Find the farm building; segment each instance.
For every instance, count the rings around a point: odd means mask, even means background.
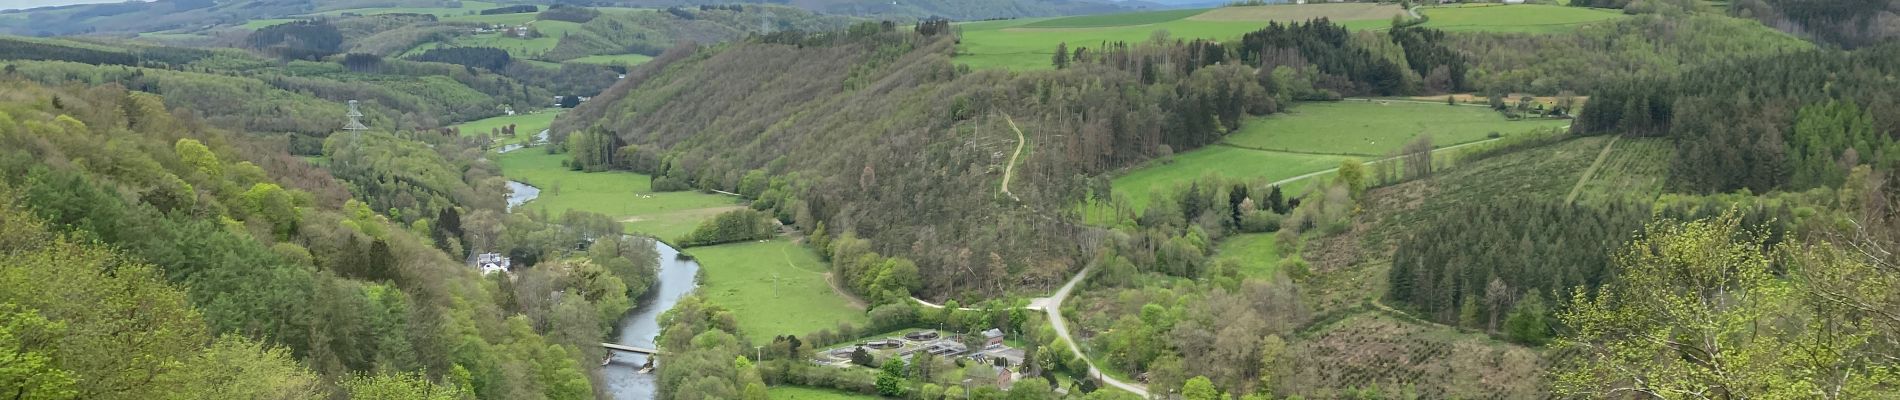
[[[984,336],[986,348],[994,348],[1002,346],[1004,341],[1004,335],[1000,329],[994,329],[994,328],[982,332],[983,338]]]

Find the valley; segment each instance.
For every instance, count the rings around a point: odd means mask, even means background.
[[[1882,310],[1900,307],[1900,210],[1900,80],[1900,6],[1883,2],[1628,0],[1159,4],[1097,0],[735,1],[171,0],[0,11],[0,231],[0,361],[0,390],[23,398],[542,399],[1220,400],[1486,398],[1886,398],[1900,392],[1900,321]]]

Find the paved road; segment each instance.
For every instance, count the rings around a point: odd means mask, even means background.
[[[1089,365],[1090,375],[1100,377],[1102,381],[1108,385],[1130,392],[1145,398],[1151,397],[1144,385],[1121,381],[1102,373],[1082,351],[1076,341],[1071,335],[1066,323],[1066,319],[1061,315],[1061,304],[1067,298],[1074,287],[1086,278],[1091,268],[1085,268],[1056,292],[1049,300],[1044,309],[1052,326],[1060,336],[1066,341],[1071,352],[1082,359]]]

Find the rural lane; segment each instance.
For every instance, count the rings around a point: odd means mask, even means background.
[[[1052,326],[1060,337],[1064,339],[1072,353],[1085,361],[1090,370],[1090,375],[1098,377],[1106,384],[1135,394],[1148,399],[1150,395],[1145,386],[1139,384],[1124,382],[1102,373],[1088,356],[1084,354],[1072,336],[1061,313],[1061,304],[1067,298],[1074,287],[1086,278],[1092,268],[1084,268],[1045,302],[1044,310],[1048,316]]]

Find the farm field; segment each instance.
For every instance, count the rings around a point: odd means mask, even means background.
[[[1183,18],[1184,11],[1171,11],[1076,17],[988,21],[960,24],[964,37],[958,50],[957,61],[975,68],[1048,69],[1054,48],[1062,42],[1073,47],[1096,47],[1105,42],[1141,42],[1149,40],[1157,31],[1166,30],[1173,38],[1196,38],[1229,39],[1260,28],[1270,21],[1291,22],[1325,16],[1354,28],[1375,28],[1389,25],[1390,16],[1403,12],[1397,5],[1350,4],[1287,5],[1219,8]]]
[[[465,15],[476,15],[482,10],[490,9],[498,7],[497,3],[484,1],[465,0],[460,2],[460,8],[442,7],[382,7],[343,9],[326,11],[309,15],[337,15],[345,13],[352,13],[369,15],[378,14],[400,13],[431,14],[440,17],[445,17]]]
[[[1085,28],[1122,26],[1158,23],[1182,19],[1198,15],[1208,11],[1204,9],[1187,9],[1179,10],[1122,13],[1098,15],[1088,15],[1048,19],[1022,25],[1023,28]]]
[[[534,28],[542,34],[538,38],[521,38],[509,36],[501,32],[458,36],[449,41],[428,42],[417,46],[404,53],[405,57],[420,54],[428,50],[441,47],[493,47],[508,51],[511,56],[520,59],[531,59],[539,57],[556,46],[563,35],[580,29],[580,24],[563,21],[549,21],[531,20],[535,14],[511,14],[507,15],[483,16],[477,17],[500,17],[525,15]]]
[[[1274,235],[1270,233],[1251,233],[1230,236],[1219,242],[1215,258],[1216,262],[1231,261],[1243,277],[1267,278],[1272,276],[1277,270],[1279,261],[1281,256]]]
[[[247,22],[237,26],[243,29],[255,30],[271,26],[297,21],[299,19],[275,18],[273,19],[259,19],[247,21]]]
[[[481,14],[469,15],[457,15],[439,18],[441,21],[458,22],[474,22],[491,24],[512,25],[517,25],[534,21],[539,13],[512,13],[510,14],[480,15]]]
[[[552,120],[566,110],[558,109],[541,110],[509,116],[502,116],[467,122],[452,127],[459,129],[462,136],[472,136],[489,134],[492,130],[499,129],[510,124],[515,124],[517,136],[512,138],[502,137],[495,138],[493,145],[498,145],[525,141],[551,126]]]
[[[604,65],[611,65],[634,66],[646,63],[652,59],[651,56],[640,54],[619,54],[615,55],[598,55],[583,57],[567,60],[569,62]]]
[[[802,335],[848,322],[856,326],[865,326],[868,320],[848,299],[833,291],[825,279],[827,267],[812,251],[790,240],[779,239],[770,241],[737,243],[686,249],[701,265],[703,277],[699,291],[711,302],[731,310],[745,335],[754,343],[769,343],[774,336],[788,334]]]
[[[1448,7],[1421,7],[1420,12],[1430,20],[1422,26],[1447,31],[1469,31],[1547,33],[1565,32],[1585,24],[1622,17],[1623,13],[1618,11],[1579,7],[1572,7],[1553,5],[1522,4],[1518,5],[1499,5]]]
[[[1250,118],[1241,124],[1241,129],[1228,135],[1225,141],[1236,146],[1269,150],[1353,155],[1369,158],[1378,158],[1400,148],[1420,135],[1430,135],[1435,146],[1440,147],[1483,140],[1493,133],[1508,135],[1544,128],[1562,127],[1570,123],[1565,119],[1529,119],[1510,121],[1489,108],[1412,102],[1374,102],[1350,100],[1337,102],[1301,103],[1286,113]]]
[[[1212,145],[1204,148],[1174,155],[1171,163],[1153,165],[1134,170],[1113,180],[1112,186],[1117,195],[1127,199],[1136,211],[1143,210],[1150,201],[1153,193],[1171,191],[1175,185],[1182,185],[1208,174],[1219,175],[1230,178],[1245,178],[1282,179],[1336,167],[1342,156],[1288,153],[1256,150],[1222,145]]]
[[[702,222],[717,214],[705,209],[729,209],[737,205],[735,198],[719,195],[691,191],[654,193],[650,188],[650,178],[646,175],[628,172],[603,172],[587,173],[569,170],[560,164],[569,157],[564,154],[547,154],[540,148],[529,148],[492,156],[507,177],[541,188],[540,197],[524,205],[528,209],[543,210],[557,216],[569,210],[577,209],[600,213],[622,220],[629,232],[653,235],[666,240],[674,240],[689,232]]]
[[[771,399],[790,400],[872,400],[881,399],[878,396],[852,393],[831,389],[825,389],[791,386],[774,386],[767,389]]]

